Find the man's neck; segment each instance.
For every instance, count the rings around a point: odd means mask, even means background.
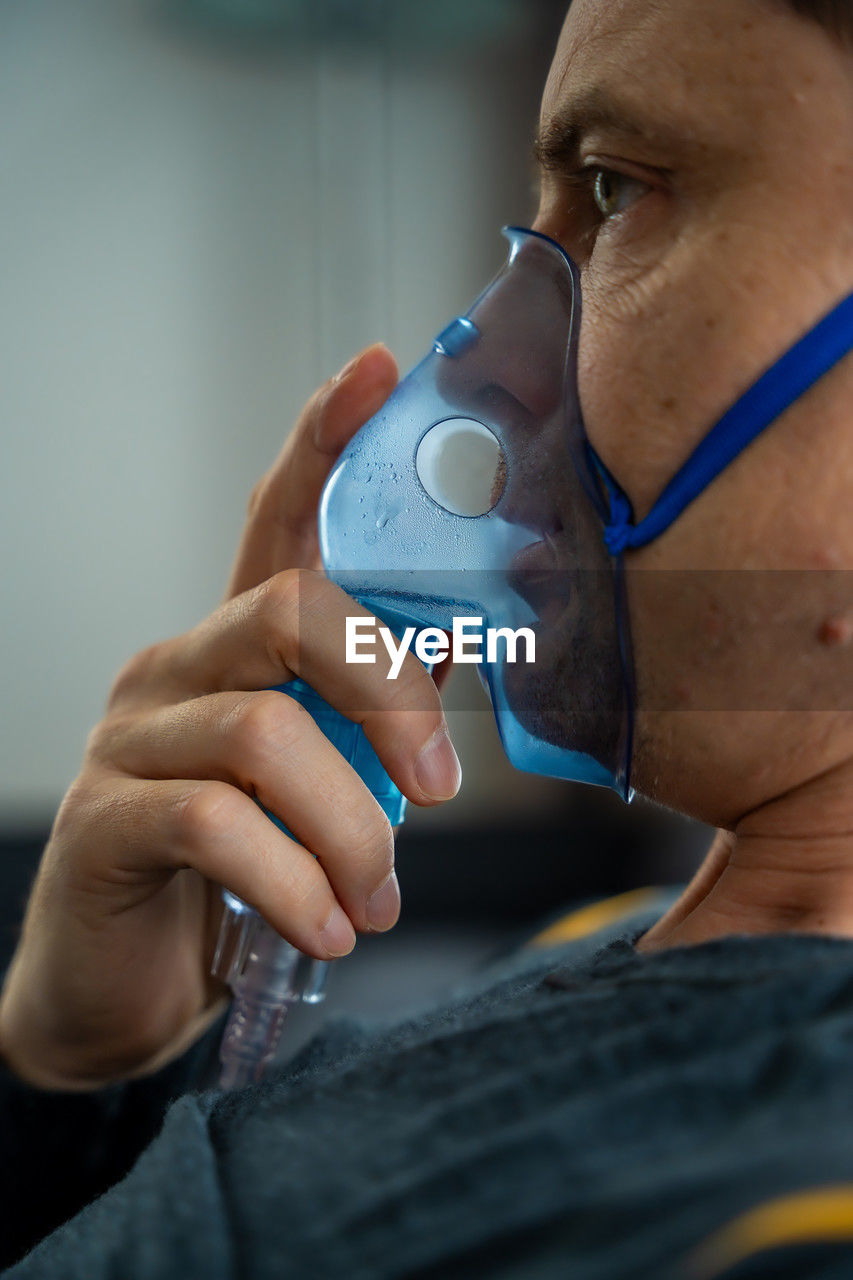
[[[848,760],[749,813],[738,824],[734,832],[720,831],[699,871],[672,908],[637,944],[640,952],[694,944],[729,935],[796,932],[853,937],[853,758]]]

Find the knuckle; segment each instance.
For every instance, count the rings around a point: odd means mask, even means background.
[[[300,567],[291,567],[280,571],[267,580],[260,588],[264,605],[275,612],[291,612],[306,604],[314,605],[327,602],[332,594],[344,594],[339,588],[330,583],[323,573],[310,568]]]
[[[224,727],[229,746],[236,759],[246,762],[269,759],[278,755],[291,743],[293,736],[293,713],[299,709],[293,699],[273,690],[266,690],[251,694],[239,702],[230,713]]]
[[[267,645],[270,656],[283,659],[288,668],[299,649],[302,624],[307,618],[307,611],[317,608],[330,585],[322,574],[303,568],[289,568],[279,572],[262,584],[255,602],[260,614],[260,625],[267,633]]]
[[[85,747],[85,757],[94,759],[103,760],[107,758],[112,754],[111,749],[116,733],[113,720],[105,719],[96,724],[90,731],[87,737]]]
[[[100,721],[91,729],[86,740],[85,758],[104,763],[111,762],[116,756],[119,741],[131,725],[132,717],[112,713]]]
[[[73,851],[73,862],[83,868],[98,864],[104,844],[108,844],[117,831],[132,823],[133,806],[121,783],[94,770],[84,770],[72,783],[63,797],[53,824],[50,843],[67,851]]]
[[[84,772],[74,780],[64,795],[55,819],[54,828],[54,834],[65,831],[69,827],[73,828],[79,825],[88,814],[96,798],[95,790]]]
[[[109,695],[108,706],[111,707],[136,693],[149,682],[156,669],[160,666],[168,648],[168,642],[164,641],[153,644],[138,652],[126,661],[119,670],[113,682]]]
[[[235,821],[240,800],[240,794],[228,784],[217,781],[205,781],[187,791],[178,802],[175,814],[175,835],[180,845],[192,849],[197,849],[211,843],[221,832]]]
[[[260,601],[263,609],[272,613],[276,618],[287,617],[295,612],[299,605],[301,573],[299,569],[290,568],[279,571],[259,587]]]

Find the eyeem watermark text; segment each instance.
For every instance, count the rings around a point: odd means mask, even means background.
[[[399,639],[388,627],[379,624],[375,617],[346,617],[346,663],[374,664],[377,660],[377,639],[381,639],[391,661],[387,679],[397,679],[406,655],[414,640],[414,650],[418,658],[426,664],[439,663],[450,657],[454,663],[493,663],[498,661],[500,644],[505,645],[505,661],[513,663],[517,662],[520,644],[523,640],[524,662],[535,663],[535,632],[529,628],[484,628],[482,616],[454,617],[451,635],[437,628],[417,629],[413,626],[407,627]]]

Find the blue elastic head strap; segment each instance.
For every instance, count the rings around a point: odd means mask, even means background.
[[[853,348],[853,297],[852,293],[830,312],[756,381],[710,430],[659,496],[649,513],[637,524],[632,523],[632,507],[626,493],[590,447],[592,460],[607,490],[610,501],[610,518],[605,528],[604,539],[611,554],[617,556],[627,547],[640,547],[654,540],[670,526],[693,500],[767,427]]]

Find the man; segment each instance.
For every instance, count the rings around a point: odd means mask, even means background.
[[[633,782],[652,797],[721,828],[697,879],[662,918],[635,917],[609,949],[525,959],[452,1007],[375,1039],[331,1038],[257,1093],[183,1098],[129,1177],[36,1250],[19,1275],[655,1276],[718,1273],[768,1246],[810,1249],[764,1257],[762,1275],[849,1274],[850,1260],[811,1251],[853,1233],[843,1189],[828,1206],[822,1187],[853,1179],[847,1075],[853,1014],[853,754],[846,575],[853,561],[853,436],[848,419],[853,362],[845,359],[801,397],[650,544],[626,553],[640,710]],[[461,779],[433,683],[411,655],[395,683],[377,667],[344,666],[344,619],[354,605],[331,584],[293,571],[316,566],[315,502],[333,457],[394,388],[396,368],[384,348],[370,348],[314,397],[275,466],[254,493],[226,604],[192,632],[140,654],[123,672],[53,829],[0,1005],[0,1041],[5,1059],[7,1200],[23,1216],[12,1249],[29,1246],[38,1168],[46,1204],[38,1229],[45,1232],[126,1171],[193,1066],[183,1053],[217,1013],[207,968],[220,883],[247,899],[293,944],[322,959],[348,952],[358,930],[391,928],[399,913],[391,831],[373,799],[292,700],[263,691],[296,670],[342,711],[373,701],[364,726],[389,773],[414,803],[435,804],[454,795]],[[841,4],[779,0],[574,0],[545,90],[538,142],[543,191],[535,227],[560,242],[582,269],[580,392],[590,442],[642,517],[711,425],[773,361],[848,293],[853,283],[853,18]],[[302,846],[269,825],[251,795],[284,816]]]

